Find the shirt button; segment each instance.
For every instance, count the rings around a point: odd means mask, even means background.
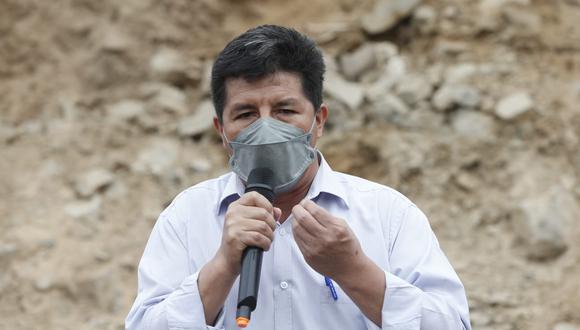
[[[282,281],[280,284],[280,286],[283,290],[287,289],[289,285],[286,281]]]
[[[280,231],[280,235],[283,236],[286,234],[286,230],[283,228],[281,228]]]

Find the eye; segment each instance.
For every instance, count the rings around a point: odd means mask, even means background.
[[[290,115],[296,113],[296,111],[292,109],[280,109],[279,112],[280,113],[284,115]]]
[[[239,114],[235,117],[236,120],[241,119],[245,119],[250,118],[253,114],[253,112],[249,111],[245,112],[243,112]]]

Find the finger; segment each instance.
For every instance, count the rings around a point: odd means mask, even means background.
[[[258,232],[272,240],[273,240],[274,236],[274,230],[267,224],[264,221],[252,219],[243,219],[240,224],[240,232]]]
[[[334,217],[327,211],[310,200],[308,199],[303,199],[300,204],[314,219],[324,227],[326,227],[334,223]]]
[[[276,222],[273,215],[263,208],[251,206],[244,206],[239,208],[238,215],[241,217],[251,219],[259,220],[264,222],[274,231],[276,227]]]
[[[281,217],[282,217],[282,212],[280,208],[274,207],[274,217],[277,222],[279,222]]]
[[[257,192],[253,191],[252,192],[244,193],[246,194],[242,195],[238,201],[241,205],[252,206],[260,207],[265,209],[272,214],[273,214],[273,208],[272,203],[269,202],[267,198]]]
[[[306,209],[300,205],[295,205],[292,210],[293,217],[294,215],[295,222],[298,226],[302,227],[310,234],[316,237],[320,237],[323,233],[325,229]]]
[[[302,228],[297,225],[298,224],[293,224],[293,233],[294,239],[296,242],[303,255],[307,252],[311,250],[311,245],[310,240],[314,238]]]
[[[270,247],[272,240],[269,238],[258,232],[252,231],[243,232],[240,236],[240,239],[246,247],[257,247],[263,249],[264,251],[268,251]]]

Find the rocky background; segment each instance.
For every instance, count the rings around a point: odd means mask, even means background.
[[[136,293],[136,268],[150,231],[160,211],[184,188],[227,171],[227,160],[211,124],[212,106],[209,100],[208,77],[212,59],[230,38],[255,25],[268,22],[293,26],[315,38],[325,50],[328,68],[325,96],[331,110],[330,121],[320,146],[333,168],[375,180],[401,190],[425,211],[444,249],[466,286],[474,329],[580,329],[580,7],[579,0],[381,0],[377,1],[181,0],[100,0],[0,0],[0,329],[120,329]]]

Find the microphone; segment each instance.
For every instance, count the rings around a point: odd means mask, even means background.
[[[242,262],[239,285],[239,291],[237,307],[236,320],[238,327],[244,328],[249,324],[251,313],[256,309],[259,286],[262,261],[263,249],[256,247],[247,247],[244,251],[242,257]],[[265,197],[272,203],[275,196],[273,188],[273,179],[274,175],[272,169],[262,167],[253,169],[248,176],[245,192],[256,191]]]

